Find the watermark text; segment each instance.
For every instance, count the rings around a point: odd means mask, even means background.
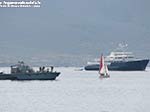
[[[35,8],[41,7],[41,2],[37,0],[36,1],[34,0],[30,1],[0,1],[0,8],[15,8],[19,7],[17,8],[22,7],[27,8],[34,7],[32,8],[36,7]]]

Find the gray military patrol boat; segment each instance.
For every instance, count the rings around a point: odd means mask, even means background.
[[[25,65],[23,61],[19,61],[18,64],[11,66],[11,73],[9,74],[5,74],[1,72],[0,75],[0,80],[55,80],[57,76],[58,77],[60,73],[61,72],[53,72],[53,66],[51,66],[51,70],[50,71],[48,67],[47,69],[44,67],[39,67],[39,70],[38,71],[34,71],[30,66],[26,65]]]

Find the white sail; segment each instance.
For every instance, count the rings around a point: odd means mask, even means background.
[[[105,67],[105,74],[108,75],[108,68],[106,64]]]
[[[100,74],[105,74],[105,68],[103,66],[100,71]]]

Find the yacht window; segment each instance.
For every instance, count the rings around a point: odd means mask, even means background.
[[[122,59],[122,57],[115,57],[115,59]]]
[[[134,57],[129,56],[128,58],[132,58]]]

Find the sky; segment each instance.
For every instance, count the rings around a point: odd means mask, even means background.
[[[108,55],[110,51],[115,49],[119,43],[128,43],[128,50],[134,52],[138,56],[150,58],[150,51],[149,53],[150,45],[150,15],[149,10],[150,0],[41,0],[41,8],[0,8],[0,22],[1,20],[0,29],[0,62],[2,63],[20,60],[25,60],[28,62],[43,62],[52,63],[57,66],[62,65],[73,65],[73,63],[79,65],[85,64],[85,62],[95,57],[97,57],[102,53]]]

